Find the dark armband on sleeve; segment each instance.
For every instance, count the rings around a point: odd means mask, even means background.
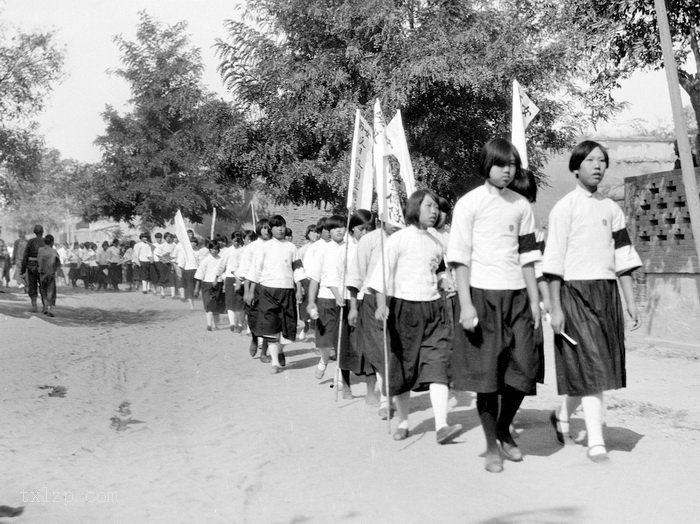
[[[304,268],[303,267],[302,261],[299,259],[292,261],[292,270],[296,270]]]
[[[562,276],[549,273],[544,273],[542,277],[545,281],[549,282],[554,281],[563,281],[563,280]]]
[[[440,263],[436,271],[436,274],[446,271],[447,267],[443,258]]]
[[[539,249],[535,234],[530,232],[529,234],[518,236],[518,242],[519,246],[518,251],[519,254],[525,253],[537,250]]]
[[[631,245],[631,241],[628,232],[626,228],[625,228],[612,232],[614,243],[614,249],[617,249]]]

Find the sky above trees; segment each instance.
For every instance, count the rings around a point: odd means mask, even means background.
[[[99,149],[92,144],[96,137],[105,131],[104,122],[100,115],[108,103],[119,110],[125,109],[130,87],[120,78],[106,71],[120,67],[119,50],[113,40],[114,35],[121,34],[130,39],[134,37],[138,20],[138,11],[143,9],[155,18],[171,24],[186,19],[193,44],[201,49],[204,65],[203,82],[212,91],[224,98],[229,98],[216,71],[218,60],[212,47],[215,39],[225,37],[224,19],[237,17],[236,3],[229,0],[208,0],[204,9],[184,0],[125,0],[118,2],[107,0],[72,0],[68,2],[55,2],[48,0],[0,0],[0,18],[5,23],[27,30],[57,30],[57,41],[66,47],[65,71],[67,76],[50,97],[46,109],[39,118],[42,133],[46,136],[47,145],[59,149],[64,157],[85,161],[96,161],[100,159]],[[616,99],[630,101],[630,107],[611,122],[601,127],[601,132],[612,134],[625,128],[620,124],[637,119],[645,119],[651,128],[670,123],[671,112],[663,71],[636,75],[623,83],[623,88],[614,94]]]

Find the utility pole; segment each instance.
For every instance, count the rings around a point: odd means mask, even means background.
[[[666,6],[664,0],[654,0],[657,14],[657,18],[667,80],[671,102],[676,136],[681,164],[682,176],[691,223],[691,229],[693,236],[698,263],[700,268],[700,200],[686,123],[683,115],[678,74],[673,52],[671,34],[669,26]]]

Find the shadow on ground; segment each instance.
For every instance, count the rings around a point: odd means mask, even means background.
[[[32,313],[29,309],[31,305],[27,296],[13,293],[0,293],[0,315],[28,319],[34,316],[40,319],[58,326],[71,327],[86,325],[135,324],[149,322],[170,320],[181,316],[181,312],[175,311],[111,309],[107,310],[91,307],[70,307],[58,305],[54,311],[56,317],[52,318],[40,313]],[[42,304],[39,300],[39,310]]]
[[[483,520],[478,521],[477,524],[523,524],[527,523],[548,524],[573,524],[583,521],[579,507],[563,507],[548,508],[537,510],[509,513]]]

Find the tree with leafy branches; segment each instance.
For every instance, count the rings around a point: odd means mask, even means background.
[[[57,45],[54,34],[50,32],[40,32],[30,33],[11,30],[0,22],[0,201],[7,206],[18,198],[34,183],[37,170],[41,161],[43,145],[43,140],[37,133],[36,115],[40,113],[44,106],[47,98],[57,81],[61,78],[64,59],[64,50]]]
[[[27,224],[40,223],[44,225],[45,231],[52,232],[63,228],[65,221],[83,213],[86,204],[92,200],[94,189],[99,179],[99,165],[86,164],[75,160],[62,158],[56,149],[44,149],[33,173],[32,182],[18,192],[2,218],[3,222],[19,229],[27,228]]]
[[[238,101],[246,108],[254,134],[257,153],[254,171],[266,180],[268,187],[281,202],[329,202],[340,207],[345,196],[354,113],[358,107],[370,122],[374,98],[380,99],[387,119],[401,109],[418,186],[428,186],[453,200],[481,181],[474,175],[479,150],[490,137],[510,135],[512,79],[518,79],[542,112],[528,130],[531,166],[539,175],[546,151],[568,147],[589,121],[608,117],[617,107],[609,94],[610,84],[592,81],[597,73],[582,51],[581,40],[572,27],[568,6],[543,0],[516,0],[463,2],[459,0],[287,0],[250,0],[240,19],[227,21],[228,38],[217,42],[222,77]]]
[[[589,52],[600,62],[601,78],[616,81],[629,75],[632,71],[663,68],[663,59],[654,0],[577,0],[571,4],[573,19],[578,30],[589,39]],[[666,0],[669,22],[671,28],[675,58],[677,64],[680,85],[690,98],[696,122],[700,122],[700,75],[697,70],[700,65],[700,2],[696,0]],[[696,150],[700,152],[700,132],[695,137]]]
[[[245,182],[247,174],[239,167],[246,157],[247,132],[241,115],[231,104],[216,98],[203,87],[201,77],[203,68],[200,51],[190,45],[185,22],[166,26],[141,11],[135,41],[131,42],[118,35],[115,40],[122,54],[123,67],[114,72],[129,83],[133,110],[123,115],[108,105],[103,115],[107,132],[96,140],[103,154],[101,179],[94,199],[86,211],[87,216],[103,215],[119,220],[134,221],[138,216],[143,226],[161,225],[172,219],[179,208],[188,219],[200,222],[205,214],[229,201],[237,194],[231,187]]]

